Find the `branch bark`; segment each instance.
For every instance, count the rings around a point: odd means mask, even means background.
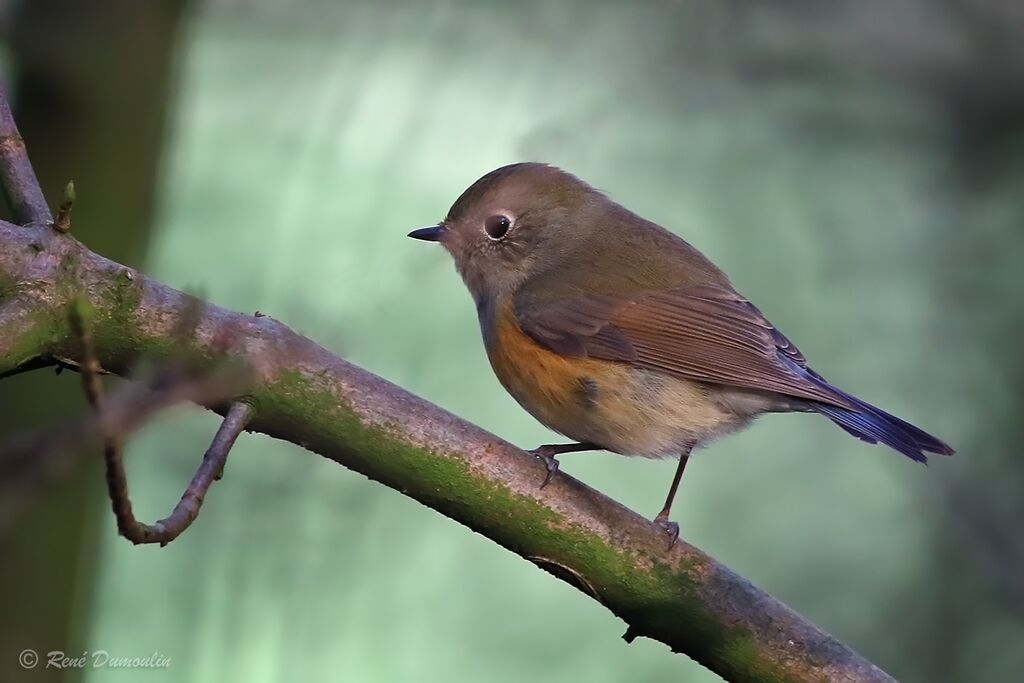
[[[105,370],[128,377],[142,359],[151,364],[186,364],[192,372],[210,372],[242,362],[254,377],[243,394],[231,398],[252,407],[248,429],[300,445],[412,497],[529,560],[599,601],[628,624],[627,639],[642,635],[661,641],[731,681],[890,681],[886,673],[698,549],[682,542],[667,550],[662,529],[569,476],[559,473],[543,491],[544,465],[520,449],[343,360],[270,317],[244,315],[210,305],[204,306],[188,340],[175,334],[183,316],[195,315],[195,299],[88,250],[73,238],[48,229],[29,230],[0,221],[0,346],[0,376],[46,362],[81,357],[80,344],[70,325],[68,310],[79,297],[89,302],[95,355]],[[218,401],[205,406],[224,415],[232,402]],[[18,301],[16,322],[3,316],[10,302]]]
[[[17,128],[4,90],[0,87],[0,166],[8,172],[0,173],[0,183],[12,215],[17,222],[24,224],[47,224],[53,220],[49,209],[28,157],[25,144]]]

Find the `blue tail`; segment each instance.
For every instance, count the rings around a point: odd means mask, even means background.
[[[830,418],[833,422],[852,435],[871,444],[883,443],[917,462],[927,463],[926,453],[953,455],[955,450],[939,439],[908,423],[831,385],[821,376],[806,366],[801,366],[802,374],[819,386],[826,389],[851,408],[816,402],[809,404],[810,408]]]
[[[827,384],[824,380],[816,377],[854,407],[850,409],[822,403],[813,404],[813,409],[825,415],[850,434],[869,443],[882,443],[918,462],[927,463],[926,452],[952,456],[955,451],[943,441],[900,419]]]

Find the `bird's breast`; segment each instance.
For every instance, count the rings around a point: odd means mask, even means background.
[[[520,405],[546,426],[574,440],[591,442],[618,453],[659,457],[677,455],[687,444],[700,442],[730,428],[736,417],[726,409],[701,384],[623,363],[587,358],[562,356],[538,344],[520,329],[510,305],[498,305],[489,316],[481,316],[482,330],[489,360],[499,381]]]
[[[489,326],[485,322],[483,332],[489,360],[496,375],[503,386],[525,409],[546,425],[573,438],[586,440],[573,429],[574,423],[581,422],[601,379],[616,373],[616,369],[606,362],[585,358],[567,358],[542,347],[520,329],[510,305],[498,308]]]

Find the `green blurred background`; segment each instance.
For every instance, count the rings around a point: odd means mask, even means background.
[[[773,416],[697,455],[675,508],[683,535],[905,681],[1020,681],[1024,663],[1024,459],[1020,458],[1024,327],[1024,5],[1014,0],[793,2],[432,2],[27,0],[0,3],[7,81],[30,152],[51,200],[70,176],[78,186],[74,231],[94,249],[234,310],[267,312],[357,363],[520,445],[533,446],[553,438],[502,391],[483,355],[471,302],[443,250],[405,239],[408,229],[437,221],[465,186],[496,165],[541,159],[564,167],[698,245],[834,382],[942,436],[960,452],[927,468],[848,437],[825,420],[804,415]],[[624,626],[595,603],[488,541],[400,495],[287,443],[245,434],[194,527],[167,548],[133,547],[115,534],[96,453],[75,460],[44,486],[22,487],[0,521],[0,679],[14,681],[714,681],[716,677],[654,641],[621,642]],[[156,520],[173,506],[218,424],[212,414],[184,408],[160,418],[129,441],[129,477],[139,518]],[[675,465],[600,454],[565,456],[563,469],[649,517],[657,511]],[[6,434],[83,410],[76,378],[37,373],[0,382],[0,425]],[[23,648],[171,658],[165,670],[25,671],[16,664]]]

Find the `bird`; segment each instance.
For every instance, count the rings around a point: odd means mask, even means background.
[[[500,383],[529,414],[573,443],[543,445],[529,451],[545,463],[544,488],[559,469],[557,455],[594,449],[650,458],[679,458],[665,503],[653,521],[669,534],[671,546],[680,533],[670,511],[692,451],[747,425],[764,413],[805,412],[822,414],[851,435],[870,444],[884,444],[914,461],[926,463],[928,454],[954,455],[954,449],[936,437],[834,386],[810,366],[801,351],[736,290],[725,273],[683,238],[626,208],[572,174],[547,163],[527,162],[505,165],[480,177],[457,198],[442,222],[410,232],[408,237],[439,243],[447,250],[473,299],[487,356]]]

